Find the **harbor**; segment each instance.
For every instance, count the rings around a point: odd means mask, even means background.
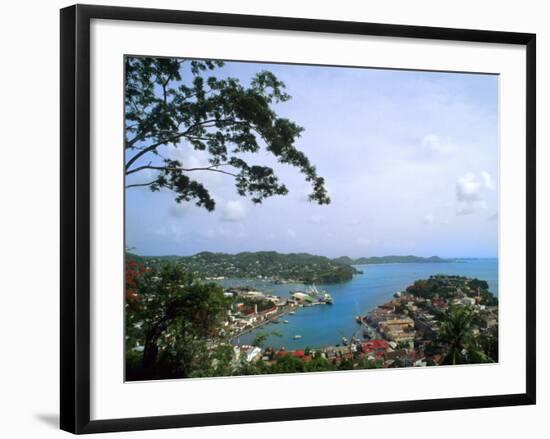
[[[394,293],[405,288],[417,279],[426,278],[434,274],[443,272],[488,280],[491,292],[498,296],[498,259],[476,259],[463,262],[432,263],[388,264],[357,266],[364,273],[354,276],[352,281],[340,284],[324,285],[317,285],[317,289],[329,291],[333,299],[333,304],[329,306],[313,306],[296,309],[294,313],[286,312],[284,318],[290,323],[286,324],[267,322],[240,335],[239,344],[250,344],[258,334],[268,334],[264,345],[279,348],[294,349],[317,348],[342,344],[342,336],[350,340],[355,336],[362,338],[362,328],[356,323],[356,316],[365,314],[376,307],[392,299]],[[258,287],[272,294],[288,298],[292,291],[305,290],[308,286],[300,284],[275,285],[264,283],[255,283]],[[234,280],[236,284],[242,283],[242,280]],[[280,336],[271,334],[276,331]],[[300,334],[300,338],[293,337]]]
[[[305,366],[316,361],[327,361],[333,367],[346,369],[358,366],[366,368],[409,367],[421,367],[445,364],[448,360],[444,348],[449,319],[458,325],[472,313],[476,316],[464,329],[481,343],[468,346],[469,352],[460,354],[468,361],[475,357],[480,362],[498,362],[498,299],[490,292],[487,281],[456,275],[441,274],[430,276],[426,279],[417,280],[402,291],[396,291],[388,301],[379,305],[365,314],[354,316],[358,328],[351,337],[342,336],[340,343],[316,348],[290,349],[283,347],[276,348],[255,342],[249,345],[236,344],[234,348],[235,358],[240,358],[244,353],[246,362],[255,362],[261,359],[264,363],[275,367],[282,358],[294,357],[294,361]],[[461,315],[458,321],[449,316]],[[292,339],[302,339],[300,335]]]

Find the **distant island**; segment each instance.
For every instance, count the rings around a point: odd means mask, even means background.
[[[217,280],[241,278],[254,279],[262,279],[275,282],[287,283],[326,284],[346,282],[352,279],[353,275],[361,273],[354,265],[393,263],[427,263],[450,262],[455,259],[445,259],[435,256],[430,257],[406,256],[363,257],[354,259],[346,256],[333,259],[323,256],[313,255],[306,253],[296,253],[284,254],[273,251],[260,251],[258,252],[243,252],[235,254],[203,252],[190,256],[141,256],[131,253],[126,253],[127,260],[133,260],[151,266],[158,266],[164,261],[172,261],[182,265],[186,270],[205,280]]]
[[[423,257],[411,255],[403,256],[398,256],[390,255],[392,256],[370,257],[362,257],[354,259],[347,256],[340,257],[332,260],[341,263],[351,265],[382,264],[391,263],[432,263],[455,262],[457,259],[444,259],[437,256]]]

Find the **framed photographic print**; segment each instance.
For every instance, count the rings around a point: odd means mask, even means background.
[[[85,433],[535,404],[535,40],[534,34],[193,12],[77,5],[61,10],[61,428],[74,433]]]

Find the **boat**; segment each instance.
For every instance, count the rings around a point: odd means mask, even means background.
[[[280,323],[278,318],[275,318],[271,320],[271,323],[275,323],[276,324]]]
[[[307,294],[313,297],[315,297],[319,296],[319,292],[313,283],[312,285],[307,288],[306,293]]]
[[[342,342],[344,346],[347,346],[349,344],[349,340],[345,337],[342,337]]]
[[[359,315],[358,314],[355,318],[355,319],[358,324],[362,324],[362,317]]]
[[[306,289],[305,294],[309,295],[310,297],[315,298],[317,299],[319,303],[332,304],[333,302],[332,296],[324,290],[320,291],[316,288],[315,284],[312,284]]]
[[[287,320],[283,320],[284,325],[285,324],[288,324],[290,322]]]
[[[294,335],[293,338],[294,339],[301,339],[302,337],[303,336],[296,334],[298,335]]]
[[[295,311],[290,311],[289,313],[290,315],[294,315],[295,313]]]

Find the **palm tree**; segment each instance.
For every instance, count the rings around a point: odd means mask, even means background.
[[[490,362],[489,357],[479,348],[472,330],[473,326],[474,315],[471,309],[465,306],[452,306],[446,313],[442,315],[439,337],[439,342],[443,345],[447,347],[443,364],[453,364],[451,365],[470,363]]]

